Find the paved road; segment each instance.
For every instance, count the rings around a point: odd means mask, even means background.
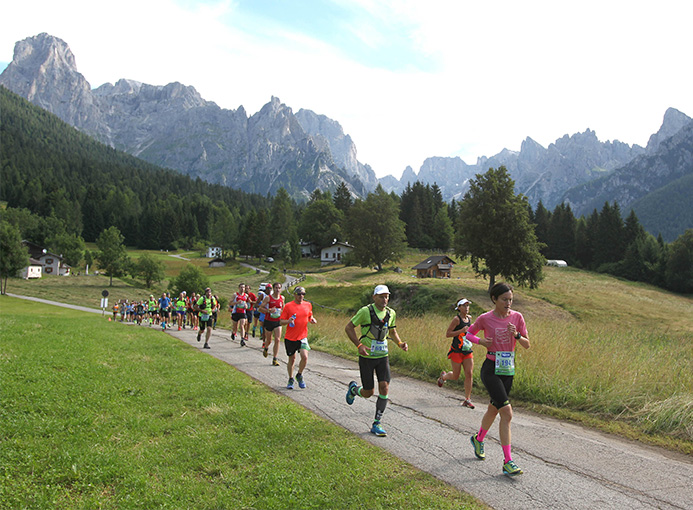
[[[389,402],[383,421],[388,437],[377,438],[368,432],[375,410],[374,399],[366,400],[357,397],[352,407],[347,405],[344,399],[348,381],[358,379],[357,363],[311,350],[305,376],[307,389],[285,389],[287,378],[283,346],[280,350],[281,367],[272,367],[269,359],[262,358],[260,340],[251,338],[248,347],[242,347],[224,330],[215,330],[210,341],[211,350],[203,350],[195,338],[196,331],[168,331],[172,336],[223,361],[299,403],[316,414],[351,431],[363,439],[387,450],[415,466],[480,499],[495,509],[693,509],[693,459],[606,435],[572,424],[516,410],[513,426],[513,450],[515,459],[526,473],[511,480],[501,474],[502,453],[497,434],[497,422],[487,437],[485,462],[475,459],[468,437],[477,430],[484,411],[482,404],[472,410],[461,407],[460,394],[452,390],[394,374]]]
[[[693,507],[693,459],[612,437],[571,424],[516,410],[513,427],[514,458],[526,473],[512,480],[501,474],[502,454],[495,425],[486,441],[486,461],[479,461],[474,456],[468,437],[477,430],[484,411],[481,404],[474,410],[462,408],[460,393],[436,385],[395,375],[391,387],[391,399],[382,422],[389,435],[379,439],[368,432],[375,410],[374,399],[366,400],[357,397],[352,407],[345,404],[345,393],[349,380],[359,380],[357,363],[310,350],[308,366],[304,376],[308,387],[304,390],[286,390],[287,375],[285,364],[275,368],[262,356],[260,340],[251,338],[248,348],[230,340],[228,333],[216,330],[210,341],[211,349],[203,351],[231,365],[299,403],[310,410],[464,491],[472,494],[495,509],[689,509]],[[191,330],[169,332],[175,337],[200,349]],[[281,347],[280,360],[287,359]]]

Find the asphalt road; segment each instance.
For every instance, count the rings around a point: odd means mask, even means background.
[[[303,374],[308,388],[288,390],[284,347],[279,348],[281,367],[270,366],[271,358],[262,357],[260,340],[251,338],[247,347],[241,347],[238,341],[231,341],[228,331],[213,330],[209,350],[202,350],[202,343],[195,341],[196,331],[168,331],[173,336],[221,360],[301,404],[308,409],[463,491],[471,494],[496,509],[693,509],[693,459],[603,434],[572,424],[515,410],[513,424],[513,457],[525,474],[511,479],[501,473],[503,456],[498,437],[497,420],[486,439],[486,461],[476,460],[468,437],[478,429],[486,404],[477,398],[476,410],[462,408],[462,396],[458,392],[429,383],[393,374],[389,404],[382,420],[388,436],[381,439],[369,433],[375,410],[375,399],[357,398],[351,407],[345,403],[345,393],[350,380],[359,380],[357,363],[310,350],[307,369]]]
[[[196,341],[196,333],[188,329],[182,331],[168,330],[172,336],[221,360],[297,402],[318,415],[346,429],[461,490],[471,494],[495,509],[693,509],[693,458],[621,439],[568,423],[515,409],[513,424],[513,457],[525,474],[511,479],[501,474],[503,456],[499,442],[497,420],[486,439],[486,461],[476,460],[469,439],[470,435],[477,431],[485,408],[485,399],[476,398],[476,410],[463,408],[461,394],[447,388],[438,388],[434,381],[424,382],[394,374],[390,390],[390,401],[382,421],[388,437],[376,437],[369,433],[375,410],[375,399],[357,398],[351,407],[345,403],[345,393],[350,380],[359,380],[357,363],[310,350],[308,365],[304,375],[308,388],[288,390],[284,347],[280,346],[281,367],[270,366],[271,359],[262,356],[260,339],[251,338],[247,347],[241,347],[238,341],[231,341],[229,331],[213,330],[209,351]],[[31,298],[36,301],[98,313],[102,311]]]

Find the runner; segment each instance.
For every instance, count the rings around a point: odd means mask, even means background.
[[[396,329],[396,312],[387,306],[390,296],[389,288],[385,285],[377,285],[374,290],[373,296],[374,304],[362,307],[346,325],[345,330],[348,337],[357,348],[359,353],[359,366],[362,384],[360,388],[355,381],[351,381],[346,395],[347,404],[352,405],[356,396],[367,398],[374,394],[375,384],[373,373],[377,375],[379,392],[376,404],[376,412],[371,432],[377,436],[383,437],[387,435],[380,422],[387,404],[389,389],[389,385],[391,378],[388,351],[388,336],[402,349],[408,352],[408,344],[401,341]],[[361,326],[360,336],[355,330]]]
[[[264,326],[265,314],[260,311],[260,307],[264,300],[266,296],[271,293],[272,287],[270,284],[261,283],[258,292],[254,314],[254,322],[252,335],[255,336],[256,328],[259,323],[260,329],[260,338],[264,341],[265,336],[264,331]]]
[[[252,292],[251,287],[247,284],[245,284],[245,291],[248,296],[248,307],[246,311],[246,325],[245,340],[247,343],[250,330],[250,325],[252,324],[254,316],[254,311],[257,304],[257,296]],[[253,332],[253,336],[255,336],[254,331]]]
[[[162,330],[165,331],[167,323],[169,316],[169,312],[171,305],[171,301],[167,294],[163,293],[161,298],[158,300],[159,314]]]
[[[231,340],[235,340],[236,334],[239,330],[240,343],[241,347],[246,345],[245,338],[245,331],[247,318],[246,314],[246,310],[248,306],[248,296],[245,292],[245,284],[239,284],[239,290],[234,295],[229,305],[230,310],[233,323],[233,327],[231,336]]]
[[[491,288],[490,296],[495,308],[479,316],[466,334],[466,338],[472,342],[485,346],[488,351],[480,373],[482,381],[489,393],[491,400],[487,410],[483,417],[479,431],[470,438],[476,457],[482,460],[485,458],[484,440],[497,415],[500,415],[499,434],[504,456],[503,473],[510,476],[521,475],[522,471],[513,461],[511,451],[511,424],[513,413],[508,398],[512,385],[515,372],[515,350],[517,341],[526,349],[531,347],[524,319],[521,313],[511,310],[513,299],[513,287],[500,281]],[[484,339],[475,336],[478,332],[484,330]]]
[[[202,333],[206,328],[204,349],[210,349],[209,342],[211,334],[212,317],[212,312],[218,305],[218,304],[212,294],[211,288],[205,288],[205,294],[196,301],[195,305],[195,309],[199,314],[199,330],[197,334],[197,341],[200,342]]]
[[[156,322],[158,323],[158,318],[156,310],[157,310],[157,301],[155,300],[153,295],[150,295],[148,302],[148,319],[149,317],[148,325],[150,326]]]
[[[286,304],[281,313],[280,321],[282,325],[288,324],[285,335],[285,347],[288,358],[287,369],[289,377],[287,387],[287,389],[294,389],[294,384],[293,371],[296,353],[300,351],[300,360],[298,370],[296,374],[296,381],[301,389],[306,388],[303,375],[306,365],[310,348],[307,337],[307,329],[308,323],[316,324],[317,322],[312,313],[312,304],[305,300],[305,287],[297,286],[294,291],[294,300]]]
[[[272,366],[279,366],[278,358],[279,343],[281,336],[281,325],[280,320],[281,312],[284,306],[284,298],[281,294],[282,284],[277,282],[273,284],[272,293],[265,297],[260,307],[260,311],[265,314],[264,326],[263,353],[264,358],[268,356],[268,348],[274,338]]]
[[[437,381],[438,386],[441,388],[446,380],[458,380],[461,372],[462,367],[464,367],[465,379],[464,383],[465,395],[463,406],[473,409],[476,407],[471,403],[472,376],[474,363],[473,362],[473,354],[471,342],[464,337],[471,323],[471,316],[469,315],[470,301],[463,298],[458,301],[456,306],[457,314],[452,320],[446,332],[446,338],[453,338],[451,346],[447,356],[451,360],[452,368],[451,372],[443,371]]]
[[[180,331],[184,328],[185,324],[186,299],[186,295],[185,291],[182,291],[176,301],[175,304],[176,322],[178,327],[178,331]]]

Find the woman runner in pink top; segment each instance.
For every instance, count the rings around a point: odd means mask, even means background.
[[[479,432],[470,438],[477,458],[484,460],[484,438],[495,420],[496,416],[500,415],[499,433],[504,456],[503,473],[510,476],[522,475],[522,471],[511,458],[511,422],[513,414],[508,398],[512,385],[515,372],[515,348],[517,342],[526,349],[531,347],[524,319],[521,313],[511,310],[513,298],[513,287],[504,283],[496,283],[489,292],[494,305],[494,309],[479,316],[468,330],[466,338],[473,342],[487,347],[488,351],[480,372],[481,380],[489,393],[491,401],[483,417]],[[476,334],[484,330],[484,339],[480,339]]]

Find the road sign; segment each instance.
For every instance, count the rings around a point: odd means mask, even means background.
[[[107,290],[103,290],[102,293],[102,295],[104,298],[109,296],[109,291]]]

